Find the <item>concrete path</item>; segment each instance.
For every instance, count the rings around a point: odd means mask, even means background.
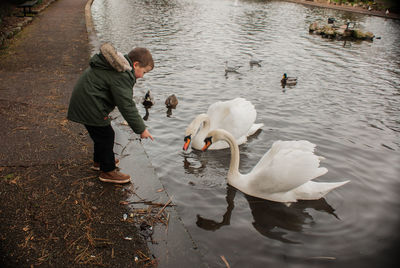
[[[49,120],[54,118],[58,124],[64,124],[66,109],[74,83],[82,71],[88,65],[89,47],[85,23],[84,10],[85,2],[81,0],[71,0],[69,1],[57,1],[52,4],[29,25],[24,29],[23,34],[18,34],[13,43],[7,50],[5,55],[0,55],[0,104],[5,112],[1,114],[2,126],[0,130],[0,136],[9,138],[0,140],[0,157],[2,165],[30,165],[48,163],[53,163],[59,160],[78,156],[65,148],[70,144],[65,132],[56,131],[58,126]],[[44,150],[41,145],[44,141],[55,148],[53,150]],[[57,139],[65,139],[65,147],[60,148],[57,144]],[[43,133],[46,128],[47,135]]]
[[[66,120],[66,114],[71,92],[78,77],[87,66],[90,55],[97,50],[90,45],[96,43],[91,21],[86,25],[92,0],[57,0],[42,12],[16,36],[9,48],[0,54],[0,120],[2,124],[0,131],[0,178],[3,178],[0,193],[0,214],[2,239],[1,254],[3,263],[27,267],[31,264],[51,262],[55,265],[63,263],[70,268],[75,257],[62,254],[74,254],[68,249],[58,248],[57,254],[52,254],[57,241],[51,240],[59,232],[58,239],[64,237],[64,244],[68,244],[69,231],[56,229],[58,221],[67,222],[77,215],[65,215],[69,211],[61,211],[59,219],[54,220],[54,214],[48,214],[44,208],[51,199],[54,205],[48,208],[51,213],[57,213],[53,207],[65,207],[76,213],[75,204],[86,202],[96,204],[86,207],[95,215],[101,215],[100,207],[105,205],[92,197],[100,195],[114,214],[112,219],[105,216],[104,222],[114,222],[112,226],[120,226],[119,232],[126,231],[121,226],[120,219],[122,209],[120,203],[122,194],[116,193],[109,184],[103,184],[89,171],[80,172],[77,178],[70,168],[89,164],[92,144],[82,126]],[[203,267],[202,259],[193,241],[173,207],[167,207],[166,211],[169,215],[168,229],[164,226],[156,227],[153,239],[159,243],[149,245],[158,262],[158,267]],[[117,137],[116,153],[121,157],[121,168],[133,176],[135,189],[141,198],[165,203],[169,200],[168,193],[157,191],[163,188],[141,144],[137,142],[131,142],[125,132],[116,127]],[[135,251],[135,243],[127,243],[119,235],[108,237],[113,244],[111,260],[111,250],[95,248],[92,251],[102,256],[102,265],[116,267],[136,267],[132,255]],[[37,221],[31,218],[39,214],[43,217],[42,221],[47,223],[46,229],[54,223],[53,233],[41,232],[43,227],[37,224],[38,231],[34,227]],[[40,245],[44,247],[42,251],[22,250],[18,245],[34,243],[37,249]],[[27,241],[23,229],[35,231],[34,239]],[[93,221],[89,227],[95,230],[100,223]],[[122,150],[128,150],[134,153],[129,156],[122,155]],[[73,191],[75,185],[81,185],[77,192]],[[50,251],[49,256],[39,255]],[[44,190],[49,196],[41,196]],[[57,171],[60,176],[50,175]],[[9,174],[20,174],[17,178]],[[50,238],[50,242],[39,244]],[[75,202],[65,202],[65,200],[75,200]]]

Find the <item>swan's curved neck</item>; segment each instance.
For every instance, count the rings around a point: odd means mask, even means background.
[[[239,169],[240,157],[239,148],[236,142],[234,137],[228,132],[224,131],[223,136],[222,134],[222,139],[228,142],[230,148],[231,154],[231,158],[230,165],[228,173],[228,179],[236,177],[240,174]]]
[[[206,129],[207,132],[210,126],[210,121],[208,115],[203,113],[204,114],[199,114],[190,124],[187,129],[188,130],[186,131],[191,133],[186,133],[186,135],[196,135],[197,132],[202,124],[204,123],[203,128],[201,129]]]
[[[199,149],[201,149],[204,144],[204,139],[208,133],[208,132],[210,128],[210,120],[207,114],[199,114],[191,123],[187,129],[186,134],[187,135],[191,135],[192,137],[192,148]]]
[[[207,114],[201,114],[197,117],[198,119],[197,128],[195,129],[199,129],[202,123],[203,123],[203,125],[201,129],[199,131],[198,135],[202,137],[207,135],[209,130],[210,130],[210,120]]]

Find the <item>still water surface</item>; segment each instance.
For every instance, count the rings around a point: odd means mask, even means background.
[[[232,267],[390,267],[398,260],[396,246],[400,245],[400,57],[400,21],[311,7],[279,1],[189,0],[95,0],[92,9],[96,30],[101,41],[111,41],[120,51],[127,52],[134,46],[144,46],[151,50],[155,59],[156,68],[134,86],[136,96],[143,96],[148,89],[152,90],[156,103],[149,111],[147,124],[156,141],[143,143],[157,173],[173,200],[184,222],[210,267],[226,267],[219,256],[224,255]],[[226,185],[226,178],[230,157],[230,150],[212,151],[201,153],[196,151],[182,152],[184,129],[198,113],[205,112],[211,103],[243,96],[255,105],[258,113],[257,121],[265,125],[261,131],[240,147],[241,153],[240,172],[248,173],[274,141],[305,139],[317,144],[317,153],[327,158],[321,164],[330,171],[318,181],[341,181],[349,178],[350,183],[330,193],[323,200],[299,202],[290,207],[248,196]],[[345,43],[341,41],[331,41],[308,33],[308,24],[318,19],[326,21],[331,16],[343,21],[354,21],[362,28],[382,38],[371,42]],[[283,72],[298,77],[298,85],[283,91],[279,83]],[[172,115],[167,115],[164,100],[174,92],[180,101]],[[224,66],[227,59],[230,65],[242,65],[239,74],[224,75]],[[250,59],[262,60],[262,67],[248,65]],[[138,105],[144,116],[146,109]]]

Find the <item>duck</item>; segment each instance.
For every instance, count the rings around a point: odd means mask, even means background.
[[[166,100],[165,99],[165,104],[167,108],[167,117],[170,117],[172,114],[172,109],[175,109],[178,103],[178,100],[174,93],[173,95],[168,96]]]
[[[328,24],[334,24],[336,20],[337,19],[331,17],[329,18],[328,19]]]
[[[185,131],[185,134],[183,150],[187,150],[190,144],[193,150],[202,150],[204,139],[209,131],[214,129],[221,128],[232,133],[237,143],[242,144],[247,142],[247,137],[254,135],[264,124],[255,122],[257,114],[255,107],[251,102],[243,98],[237,98],[227,101],[219,101],[214,103],[209,106],[207,113],[202,113],[196,116],[188,126]],[[228,144],[224,142],[219,142],[214,144],[208,149],[212,150],[216,150],[228,148]]]
[[[144,106],[148,108],[154,105],[155,104],[154,97],[152,95],[150,90],[148,90],[145,95],[142,103]]]
[[[222,129],[214,129],[207,134],[202,151],[206,151],[213,143],[220,141],[225,141],[229,144],[231,155],[230,164],[226,182],[246,194],[252,196],[267,200],[284,203],[289,206],[290,204],[299,200],[317,200],[323,197],[332,190],[348,183],[349,180],[338,182],[317,182],[312,180],[327,173],[327,169],[323,167],[319,167],[321,159],[325,159],[314,154],[315,144],[305,140],[283,141],[275,141],[271,147],[249,173],[243,174],[239,173],[240,154],[238,145],[233,135],[227,131]]]
[[[229,72],[234,73],[239,73],[238,70],[241,66],[228,66],[228,61],[225,61],[225,75],[226,77]]]
[[[171,94],[173,95],[168,96],[165,101],[165,104],[167,108],[175,109],[178,103],[178,100],[175,94]]]
[[[282,88],[285,88],[285,86],[295,86],[297,83],[297,78],[295,77],[288,77],[286,73],[284,73],[282,78],[281,81]]]
[[[255,66],[255,65],[259,67],[261,67],[261,64],[262,60],[257,60],[253,59],[249,61],[250,67]]]

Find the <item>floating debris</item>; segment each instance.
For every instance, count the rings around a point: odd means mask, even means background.
[[[310,257],[310,259],[314,259],[327,260],[333,260],[337,259],[335,257],[325,256],[316,256],[314,257]]]
[[[226,259],[222,254],[221,256],[220,256],[222,260],[225,264],[227,268],[230,268],[230,266],[227,260]]]
[[[146,223],[148,222],[143,221],[140,225],[140,229],[139,233],[147,240],[148,239],[150,239],[151,242],[154,243],[152,236],[154,232],[153,231],[153,227],[150,225]]]
[[[373,41],[375,35],[371,32],[365,32],[359,29],[355,28],[355,22],[348,22],[345,24],[338,26],[333,22],[330,24],[322,24],[316,20],[315,22],[311,23],[309,27],[309,33],[314,34],[320,35],[324,38],[340,40],[349,41],[362,40]]]

